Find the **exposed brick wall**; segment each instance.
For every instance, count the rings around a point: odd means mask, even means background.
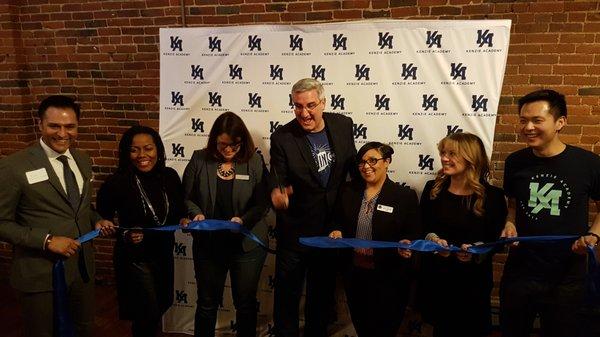
[[[322,22],[382,18],[407,19],[511,19],[513,23],[508,60],[497,122],[493,157],[496,179],[501,178],[504,160],[509,153],[522,147],[516,134],[517,117],[515,104],[518,97],[532,90],[544,87],[554,88],[568,95],[570,121],[562,135],[563,140],[600,154],[600,6],[598,1],[552,1],[466,0],[372,0],[322,1],[238,0],[185,0],[185,19],[182,15],[181,0],[109,1],[29,0],[12,0],[0,7],[0,155],[4,156],[23,148],[36,138],[33,118],[35,105],[48,94],[62,93],[75,96],[82,103],[83,113],[78,147],[89,152],[93,159],[97,187],[115,167],[118,135],[131,125],[140,123],[158,128],[159,76],[158,32],[160,27],[195,26],[206,26],[274,23],[281,24]],[[110,240],[97,240],[98,279],[112,280]],[[11,246],[0,243],[0,278],[6,278]]]

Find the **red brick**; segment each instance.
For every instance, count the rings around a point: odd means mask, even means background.
[[[339,11],[333,11],[334,19],[358,19],[362,18],[362,11],[358,10],[341,10]]]
[[[342,8],[345,9],[368,8],[369,8],[370,4],[370,0],[344,0],[342,4]]]
[[[321,1],[317,2],[314,2],[312,6],[314,11],[323,10],[331,10],[340,9],[341,7],[341,2],[339,1]]]

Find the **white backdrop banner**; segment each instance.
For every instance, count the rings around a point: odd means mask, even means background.
[[[434,178],[440,166],[436,143],[450,133],[464,131],[480,135],[491,157],[495,124],[508,51],[511,21],[507,20],[461,21],[402,21],[389,20],[303,25],[261,25],[228,27],[164,28],[160,30],[160,130],[167,152],[167,163],[181,174],[194,150],[205,147],[212,123],[224,111],[233,111],[245,121],[259,149],[268,161],[269,137],[274,130],[294,118],[290,92],[292,85],[301,78],[313,77],[325,86],[326,111],[347,115],[354,120],[354,135],[357,148],[370,141],[381,141],[389,144],[396,150],[389,172],[392,180],[408,185],[420,192],[425,182]],[[186,234],[177,234],[174,254],[176,261],[176,289],[175,304],[164,317],[164,331],[192,333],[196,296],[191,250],[191,238]],[[270,335],[274,257],[269,255],[259,289],[261,335]],[[226,295],[219,313],[218,331],[222,334],[235,333],[235,318],[233,305],[226,286]],[[401,334],[408,336],[424,335],[420,324],[407,318]],[[351,325],[335,332],[335,336],[355,335]]]

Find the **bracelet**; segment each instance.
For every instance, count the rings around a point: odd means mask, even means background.
[[[48,247],[52,240],[53,236],[54,235],[48,234],[45,240],[44,245],[44,250],[48,250]]]
[[[596,244],[594,245],[598,245],[600,242],[600,235],[597,234],[592,232],[588,232],[584,235],[587,236],[592,236],[596,238]]]

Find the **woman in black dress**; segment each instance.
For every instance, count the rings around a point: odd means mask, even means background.
[[[408,187],[402,186],[391,181],[387,175],[387,170],[392,158],[393,150],[390,146],[377,142],[370,142],[361,147],[357,155],[357,164],[361,177],[345,184],[341,187],[335,209],[334,227],[329,236],[334,239],[343,237],[409,243],[419,236],[418,201],[416,192]],[[344,281],[352,321],[358,337],[393,337],[397,335],[408,299],[411,271],[411,251],[407,250],[361,248],[343,251]]]
[[[173,232],[144,231],[140,228],[146,228],[177,224],[185,215],[185,207],[183,201],[183,191],[179,176],[174,170],[165,166],[165,150],[159,134],[153,129],[143,126],[134,126],[125,132],[119,144],[119,162],[117,172],[110,176],[101,187],[97,196],[97,206],[99,214],[105,219],[113,220],[116,214],[121,230],[117,236],[114,251],[114,263],[117,286],[120,319],[132,320],[132,335],[142,337],[155,336],[162,315],[171,306],[173,299],[173,255],[174,237]]]
[[[442,166],[435,180],[427,182],[421,198],[421,212],[426,238],[443,246],[450,244],[461,247],[464,251],[470,246],[479,242],[488,242],[497,240],[505,222],[507,210],[503,191],[487,182],[489,174],[489,163],[484,146],[479,137],[468,133],[454,133],[444,138],[438,145]],[[487,336],[490,332],[491,320],[490,295],[493,285],[492,254],[475,256],[465,251],[456,254],[442,253],[423,256],[423,276],[422,289],[424,318],[434,325],[434,336],[457,336],[473,337]]]

